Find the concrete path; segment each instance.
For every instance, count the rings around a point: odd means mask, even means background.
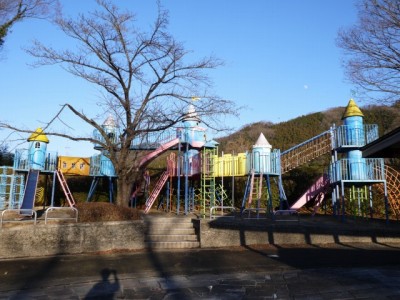
[[[36,259],[0,260],[0,299],[400,299],[400,245],[360,244],[343,245],[335,244],[320,246],[273,246],[241,247],[226,249],[212,249],[167,251],[154,251],[150,249],[141,252],[70,256],[61,256]]]

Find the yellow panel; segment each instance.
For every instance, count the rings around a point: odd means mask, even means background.
[[[215,177],[219,177],[224,176],[228,177],[231,176],[243,176],[247,175],[246,172],[246,153],[240,153],[236,155],[229,154],[225,154],[220,157],[215,157],[216,161],[215,168]]]
[[[246,172],[246,157],[247,159],[246,153],[239,153],[238,156],[238,161],[237,176],[243,176],[247,175]]]
[[[90,158],[75,157],[65,156],[59,156],[58,159],[58,169],[61,170],[64,174],[69,175],[80,175],[87,176],[89,175],[90,165]]]

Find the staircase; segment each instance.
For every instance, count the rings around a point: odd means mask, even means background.
[[[192,218],[188,217],[177,217],[145,216],[144,220],[145,226],[145,244],[148,249],[180,249],[199,248],[200,244],[199,239],[193,224]]]

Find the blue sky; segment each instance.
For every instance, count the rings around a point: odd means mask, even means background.
[[[357,14],[354,0],[267,0],[161,0],[162,5],[170,12],[170,32],[198,57],[213,54],[225,61],[225,66],[209,73],[215,84],[215,91],[219,96],[235,101],[238,106],[248,106],[241,113],[239,118],[227,118],[226,123],[238,129],[247,124],[262,121],[281,122],[300,116],[338,106],[345,106],[351,97],[352,84],[346,83],[341,63],[341,50],[334,45],[339,28],[350,26],[356,22]],[[7,39],[4,47],[0,54],[0,101],[7,110],[1,110],[0,119],[34,130],[51,119],[63,103],[68,102],[96,114],[96,102],[99,96],[96,89],[81,79],[75,78],[58,66],[34,68],[28,65],[34,60],[22,49],[29,47],[32,40],[37,39],[45,44],[69,47],[71,43],[48,22],[41,20],[28,20],[16,25]],[[156,15],[156,0],[132,0],[128,1],[114,0],[115,3],[135,12],[142,27],[150,25]],[[96,153],[91,144],[76,143],[51,137],[47,150],[58,151],[59,155],[88,156]],[[67,14],[87,11],[94,7],[94,0],[60,0]],[[67,117],[69,130],[90,134],[92,129],[84,126],[71,117]],[[7,132],[0,130],[0,141],[4,141],[15,148],[14,140],[22,137],[16,134],[9,136]],[[359,105],[363,104],[361,99],[354,98]],[[17,148],[26,147],[28,143],[24,143]],[[59,124],[62,131],[64,125]]]

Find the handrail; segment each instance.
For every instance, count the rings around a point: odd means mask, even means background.
[[[19,222],[22,220],[8,220],[4,221],[3,219],[3,218],[7,211],[8,212],[16,212],[20,213],[23,212],[25,216],[28,215],[29,212],[31,216],[34,215],[34,225],[36,225],[37,221],[37,213],[35,210],[31,209],[7,209],[2,211],[0,221],[0,227],[2,227],[3,223],[4,222],[10,222],[8,223],[15,222]]]
[[[50,207],[46,209],[45,214],[45,224],[47,224],[47,220],[75,220],[75,222],[78,222],[78,210],[74,207]],[[69,210],[75,212],[75,217],[48,217],[48,213],[54,210]]]

